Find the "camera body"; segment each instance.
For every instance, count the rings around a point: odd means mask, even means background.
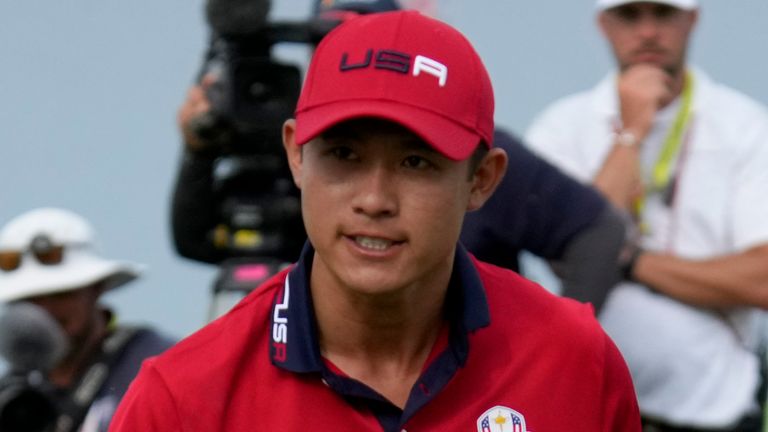
[[[288,38],[304,38],[309,30],[295,23],[291,27],[269,25],[257,33],[233,36],[214,36],[200,76],[213,75],[216,79],[206,90],[212,109],[193,126],[200,137],[220,152],[214,167],[213,187],[219,221],[209,239],[216,248],[228,250],[227,256],[257,258],[276,258],[288,261],[297,258],[306,237],[301,216],[299,192],[293,183],[282,145],[281,129],[283,121],[292,117],[301,88],[301,73],[298,66],[280,63],[271,56],[272,45]]]
[[[302,85],[302,73],[297,65],[282,63],[272,56],[272,49],[278,43],[295,43],[316,46],[325,34],[342,22],[335,18],[322,19],[314,18],[305,22],[293,23],[265,23],[252,32],[218,33],[214,30],[198,80],[206,83],[205,92],[211,108],[207,114],[196,119],[193,124],[194,131],[216,156],[213,167],[211,187],[216,223],[205,239],[225,260],[219,261],[219,274],[213,287],[214,297],[209,316],[214,317],[228,309],[229,305],[298,257],[306,240],[306,233],[301,215],[300,192],[294,184],[282,143],[282,124],[293,116]],[[223,300],[227,307],[218,306]],[[228,295],[235,300],[225,300]]]
[[[29,370],[27,371],[13,371],[0,378],[0,431],[7,432],[49,432],[54,430],[59,412],[58,403],[53,385],[46,380],[44,374],[38,370]]]
[[[273,153],[276,147],[280,149],[280,127],[286,119],[292,117],[301,87],[301,74],[298,66],[281,63],[271,56],[272,46],[278,42],[272,27],[268,26],[265,30],[245,35],[213,35],[199,78],[212,74],[216,81],[205,91],[211,105],[210,118],[198,127],[198,135],[228,154],[264,154]]]
[[[282,124],[293,116],[303,82],[299,66],[279,62],[272,54],[273,46],[284,43],[298,43],[314,48],[328,32],[346,20],[362,14],[399,9],[396,0],[315,0],[312,16],[305,22],[269,22],[267,17],[271,2],[267,0],[207,0],[206,15],[212,32],[208,49],[197,81],[204,84],[210,108],[208,113],[193,120],[192,129],[201,140],[205,151],[215,157],[210,189],[203,190],[198,182],[187,189],[206,193],[206,200],[195,200],[192,195],[184,195],[184,203],[195,203],[203,214],[196,220],[195,210],[186,208],[182,217],[174,218],[176,236],[190,234],[184,238],[176,238],[177,249],[186,257],[219,264],[219,274],[213,288],[215,298],[208,316],[220,315],[218,298],[233,294],[237,297],[245,294],[298,257],[307,238],[301,214],[300,194],[293,181],[282,145]]]
[[[180,241],[186,244],[197,243],[195,249],[206,251],[193,254],[205,261],[221,263],[222,259],[248,259],[258,262],[273,261],[294,262],[307,238],[301,217],[300,194],[294,184],[282,146],[282,126],[284,121],[293,116],[302,85],[302,73],[297,65],[282,63],[273,56],[273,47],[278,44],[293,43],[315,47],[327,33],[344,21],[360,14],[395,10],[399,8],[396,0],[315,0],[311,17],[301,22],[272,22],[267,19],[271,4],[270,0],[207,0],[206,15],[211,31],[209,46],[197,81],[203,84],[210,107],[207,113],[192,120],[192,129],[202,143],[203,150],[215,156],[211,186],[214,216],[206,208],[205,223],[195,225],[194,233]],[[204,238],[196,238],[203,224],[208,227]],[[192,211],[187,218],[196,218]]]

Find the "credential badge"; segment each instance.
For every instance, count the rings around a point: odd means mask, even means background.
[[[526,432],[526,427],[525,420],[522,414],[512,409],[502,406],[495,406],[484,413],[477,419],[477,432]]]

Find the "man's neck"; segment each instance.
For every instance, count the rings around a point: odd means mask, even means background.
[[[443,306],[451,274],[433,278],[429,286],[409,287],[394,293],[371,295],[356,293],[339,286],[330,279],[316,278],[312,275],[312,295],[318,326],[322,356],[348,375],[368,385],[397,405],[403,408],[413,385],[418,378],[443,326]]]

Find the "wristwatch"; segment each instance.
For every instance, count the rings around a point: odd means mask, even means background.
[[[620,274],[624,280],[629,281],[636,282],[634,275],[634,268],[639,257],[644,251],[644,249],[635,243],[633,242],[625,245],[619,255],[618,264]]]
[[[627,147],[635,147],[639,144],[639,140],[637,136],[632,132],[628,130],[620,130],[615,133],[615,142],[622,146]]]

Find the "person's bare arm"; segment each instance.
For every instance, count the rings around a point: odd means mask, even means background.
[[[630,213],[634,211],[634,203],[637,196],[642,193],[642,184],[639,166],[639,145],[628,146],[615,143],[593,181],[594,187],[601,192],[614,207]]]
[[[661,293],[686,303],[713,308],[724,308],[738,306],[751,306],[768,310],[768,243],[749,248],[745,252],[704,260],[690,260],[660,253],[644,252],[638,258],[632,271],[633,279],[648,286]]]
[[[619,76],[618,86],[621,114],[621,134],[617,134],[614,144],[593,181],[594,186],[617,208],[632,212],[636,197],[643,193],[639,159],[640,149],[652,126],[655,115],[659,108],[672,99],[671,80],[668,74],[659,68],[645,64],[639,64],[628,69]]]

